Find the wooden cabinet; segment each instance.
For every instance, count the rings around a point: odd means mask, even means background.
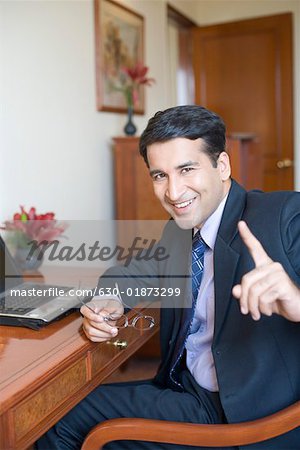
[[[139,138],[135,137],[122,137],[118,138],[114,138],[114,150],[115,192],[115,217],[118,221],[117,226],[117,237],[118,245],[128,249],[137,237],[140,243],[144,242],[143,247],[148,247],[152,240],[159,240],[166,221],[168,220],[169,216],[162,207],[154,195],[152,183],[147,167],[143,159],[139,154],[138,147]]]
[[[113,139],[114,143],[114,165],[115,181],[116,219],[121,220],[138,220],[167,219],[168,216],[159,203],[154,195],[151,178],[148,173],[148,169],[143,159],[140,155],[138,149],[139,141],[139,137],[117,137]]]

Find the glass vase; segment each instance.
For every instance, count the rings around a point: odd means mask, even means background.
[[[18,267],[20,271],[33,272],[38,270],[42,264],[43,262],[43,251],[39,248],[32,252],[31,251],[30,247],[28,248],[21,248],[17,247],[15,253],[15,262]]]
[[[132,107],[128,107],[127,114],[127,122],[124,128],[124,131],[127,136],[132,136],[136,134],[137,128],[133,122],[132,120],[133,114],[133,109]]]

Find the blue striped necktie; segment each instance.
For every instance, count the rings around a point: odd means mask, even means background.
[[[192,301],[191,307],[185,308],[183,309],[180,330],[178,335],[172,360],[170,375],[173,380],[177,384],[175,372],[177,365],[180,361],[184,351],[187,338],[190,333],[199,291],[203,273],[204,263],[204,256],[206,245],[201,236],[200,231],[199,231],[193,236],[192,249],[192,256],[191,271],[190,269],[192,280]]]
[[[203,273],[204,259],[204,254],[206,245],[203,240],[201,236],[200,231],[199,231],[193,236],[192,253],[192,289],[193,301],[192,306],[194,310],[197,301],[198,293],[202,278]]]

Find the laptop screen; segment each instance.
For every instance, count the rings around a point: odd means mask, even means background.
[[[4,241],[0,235],[0,293],[8,289],[18,285],[23,282],[23,278],[14,261],[12,256],[6,246]]]

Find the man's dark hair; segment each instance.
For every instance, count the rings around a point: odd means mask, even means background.
[[[150,119],[146,128],[140,137],[139,150],[145,161],[148,167],[147,147],[154,143],[161,142],[165,142],[175,138],[186,138],[191,140],[195,140],[199,138],[203,139],[205,143],[203,150],[210,158],[214,167],[216,167],[218,158],[221,152],[225,151],[225,146],[226,140],[225,135],[226,129],[223,120],[215,113],[197,105],[187,105],[174,107],[158,112]]]

